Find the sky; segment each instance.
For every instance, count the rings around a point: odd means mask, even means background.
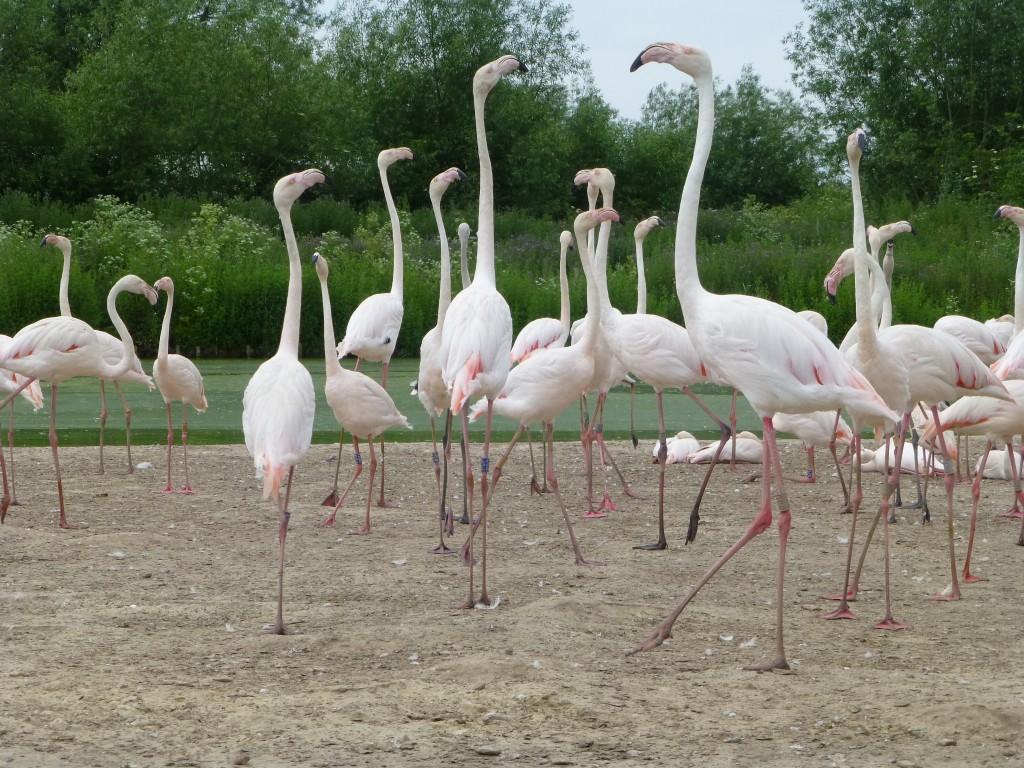
[[[662,40],[699,46],[709,52],[715,75],[726,84],[736,83],[744,64],[750,64],[766,88],[791,89],[792,66],[786,59],[782,38],[807,17],[801,0],[651,0],[561,0],[574,8],[571,26],[579,31],[590,58],[595,85],[607,102],[625,118],[638,119],[648,92],[659,83],[666,82],[674,89],[689,79],[664,65],[648,65],[632,74],[628,67],[646,45]]]

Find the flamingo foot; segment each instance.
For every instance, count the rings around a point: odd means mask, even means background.
[[[998,517],[1016,519],[1022,519],[1024,515],[1019,507],[1015,506],[1003,512],[999,513]]]
[[[642,652],[652,650],[661,645],[666,640],[671,638],[671,625],[667,625],[663,623],[657,628],[653,634],[640,644],[627,652],[626,655],[629,656]]]
[[[845,595],[839,594],[821,596],[821,599],[836,601],[856,602],[857,598],[857,590],[852,588],[847,591]]]
[[[265,633],[283,636],[295,633],[289,630],[281,623],[275,623],[273,624],[268,624],[263,627]]]
[[[469,542],[468,540],[459,548],[459,554],[463,565],[467,567],[478,564],[479,560],[470,558],[469,547]],[[466,607],[472,607],[471,605]]]
[[[791,669],[783,654],[779,654],[770,661],[765,663],[752,665],[746,665],[742,668],[747,671],[763,672],[779,670],[787,671]]]
[[[456,520],[461,524],[468,524],[471,522],[468,513],[464,511],[464,513]]]
[[[979,576],[971,573],[965,570],[962,575],[962,580],[966,583],[971,583],[986,582],[990,580],[985,577]]]
[[[588,560],[581,557],[577,557],[575,562],[577,566],[586,567],[602,567],[606,565],[604,562],[593,560]]]
[[[73,530],[86,529],[90,526],[86,523],[71,523],[65,520],[62,520],[59,525],[60,528],[67,530]]]
[[[397,504],[388,501],[380,497],[376,503],[376,507],[384,509],[393,509],[398,508]]]
[[[182,494],[191,495],[195,494],[195,490],[190,486],[186,484],[181,487],[178,492]]]
[[[321,506],[333,507],[337,506],[338,499],[337,488],[335,487],[321,503]]]
[[[316,525],[317,528],[321,528],[332,527],[335,523],[335,514],[332,514],[327,517]]]
[[[942,593],[929,596],[929,599],[939,602],[951,602],[961,600],[961,595],[957,592],[951,592],[949,593]]]
[[[834,610],[819,615],[819,618],[827,620],[854,620],[858,619],[855,615],[844,602],[844,603]]]
[[[21,504],[17,499],[13,499],[9,502],[8,507],[17,506],[21,506]]]
[[[499,605],[500,601],[492,601],[489,597],[486,592],[481,592],[480,597],[475,602],[473,606],[474,608],[487,609],[491,609],[495,608]]]
[[[454,554],[458,551],[445,546],[444,542],[440,542],[437,546],[429,550],[428,549],[428,554],[439,555],[443,555]]]
[[[543,491],[538,483],[535,475],[531,476],[530,483],[530,494],[531,496],[535,494],[540,495],[544,492]]]
[[[619,509],[609,496],[606,494],[596,509],[608,512],[617,512]]]
[[[370,525],[365,525],[354,531],[350,531],[348,535],[354,535],[358,536],[367,535],[370,533]]]
[[[888,616],[884,619],[873,626],[874,629],[890,631],[897,631],[911,628],[910,624],[897,621],[892,616]]]
[[[630,498],[634,498],[635,499],[640,498],[639,494],[635,491],[628,485],[623,486],[623,493]]]
[[[604,512],[600,511],[600,508],[592,508],[586,513],[580,516],[583,518],[588,519],[596,519],[603,518],[607,516]]]
[[[633,549],[649,551],[660,551],[667,548],[667,541],[664,536],[660,536],[657,542],[644,545],[637,545],[633,547]]]
[[[167,495],[173,494],[174,492],[173,488],[169,485],[168,486],[164,488],[161,492],[162,494]]]

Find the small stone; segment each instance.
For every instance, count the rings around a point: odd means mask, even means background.
[[[478,754],[484,756],[500,756],[502,751],[498,748],[489,746],[483,746],[481,747],[477,747],[475,751]]]
[[[243,753],[239,753],[232,759],[232,765],[241,766],[247,765],[250,761],[250,755]]]
[[[940,742],[940,746],[946,747],[953,746],[957,746],[957,739],[948,738],[944,739]]]

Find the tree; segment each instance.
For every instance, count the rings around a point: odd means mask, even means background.
[[[847,0],[804,0],[810,19],[785,38],[798,87],[817,100],[825,128],[835,137],[845,136],[852,128],[865,123],[876,142],[876,159],[867,170],[873,187],[917,199],[930,199],[945,192],[968,192],[993,188],[1017,189],[1024,178],[1023,156],[1017,148],[1024,137],[1024,88],[1019,77],[1024,61],[1020,40],[1024,38],[1024,4],[1019,0],[883,0],[868,4]]]

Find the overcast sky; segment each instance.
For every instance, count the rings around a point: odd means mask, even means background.
[[[628,68],[636,56],[649,42],[668,41],[697,45],[709,52],[716,76],[729,85],[737,81],[743,65],[749,63],[768,88],[791,88],[791,66],[786,59],[782,38],[807,17],[801,0],[716,0],[698,3],[692,0],[562,0],[574,8],[574,16],[571,25],[579,31],[591,61],[595,85],[608,103],[624,117],[638,119],[648,91],[659,83],[666,82],[673,88],[688,80],[667,66],[646,66],[631,74]]]

